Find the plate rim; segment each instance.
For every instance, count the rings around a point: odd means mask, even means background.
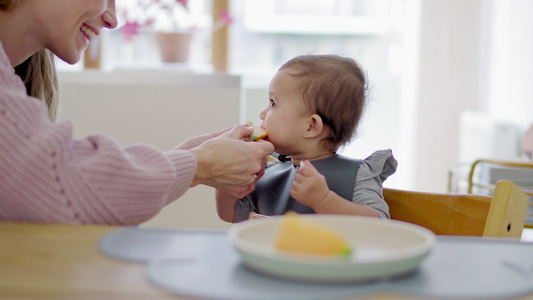
[[[314,214],[300,215],[300,217],[319,221],[319,219],[325,220],[330,219],[337,221],[344,219],[351,222],[360,222],[370,224],[376,224],[395,227],[400,227],[409,231],[414,232],[424,238],[424,242],[415,248],[411,248],[406,250],[402,250],[402,254],[385,259],[377,259],[361,262],[351,260],[351,256],[343,257],[325,257],[318,255],[306,255],[298,254],[298,258],[293,254],[272,248],[268,248],[259,246],[250,242],[239,239],[238,233],[243,230],[261,224],[276,223],[280,222],[283,217],[282,215],[271,218],[261,218],[249,220],[234,224],[228,229],[228,237],[233,247],[240,253],[241,251],[270,260],[299,264],[336,267],[348,264],[355,266],[365,266],[396,262],[409,259],[428,254],[435,245],[437,237],[435,233],[429,229],[412,223],[397,220],[372,218],[363,216]]]

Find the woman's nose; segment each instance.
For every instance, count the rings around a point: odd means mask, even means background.
[[[104,26],[109,29],[113,29],[113,28],[117,27],[118,23],[116,15],[115,6],[115,2],[114,0],[110,0],[108,3],[107,9],[102,15],[102,19],[105,25]]]

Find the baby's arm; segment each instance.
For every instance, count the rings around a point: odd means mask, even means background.
[[[254,211],[255,207],[247,196],[255,189],[255,185],[253,184],[249,186],[248,190],[237,196],[242,196],[244,201],[239,201],[241,197],[236,197],[220,190],[216,189],[216,205],[218,216],[223,220],[227,222],[239,222],[243,220],[248,218],[248,214]],[[267,161],[267,157],[264,157],[262,163],[262,167],[260,171],[256,174],[256,178],[255,182],[257,182],[264,174]]]
[[[297,201],[312,208],[318,214],[333,214],[356,215],[378,217],[377,212],[371,207],[367,205],[354,203],[341,197],[329,189],[325,177],[307,160],[302,168],[301,166],[298,173],[295,177],[290,194]]]
[[[216,205],[218,216],[224,221],[229,222],[233,222],[235,214],[235,205],[239,199],[229,194],[219,190],[216,190]]]

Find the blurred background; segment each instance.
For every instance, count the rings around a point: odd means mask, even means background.
[[[341,153],[362,159],[379,149],[391,148],[399,163],[398,171],[385,184],[390,187],[436,192],[461,191],[464,172],[458,169],[482,158],[518,161],[529,161],[522,148],[522,136],[533,123],[533,18],[529,17],[533,9],[533,0],[311,0],[192,0],[186,1],[116,0],[120,24],[117,29],[104,32],[98,41],[93,41],[84,61],[72,66],[58,62],[67,95],[74,94],[73,87],[81,86],[84,76],[106,78],[106,86],[117,78],[108,74],[150,74],[146,80],[158,86],[157,77],[164,81],[196,79],[223,85],[219,79],[226,75],[235,90],[227,95],[238,101],[216,107],[204,103],[199,112],[212,119],[223,113],[235,116],[228,123],[251,121],[260,123],[258,114],[268,103],[268,85],[272,76],[284,62],[297,55],[334,53],[356,59],[366,70],[370,84],[369,103],[356,140],[343,149]],[[159,48],[157,32],[189,34],[188,55],[183,61],[166,62]],[[533,181],[533,172],[519,174],[525,185]],[[101,129],[82,124],[80,135]],[[111,117],[133,108],[125,102]],[[69,111],[67,99],[65,117],[76,119],[76,114]],[[182,95],[195,95],[200,91],[190,91]],[[154,3],[164,3],[163,7],[154,7]],[[183,102],[176,110],[190,104]],[[175,19],[184,21],[176,25]]]

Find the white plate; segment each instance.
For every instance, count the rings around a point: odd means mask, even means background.
[[[300,215],[299,217],[333,227],[346,237],[352,245],[352,254],[347,257],[324,258],[305,255],[297,255],[278,250],[273,247],[283,217],[279,216],[272,218],[253,219],[233,225],[229,231],[229,240],[240,254],[246,266],[259,272],[278,277],[307,281],[338,282],[364,281],[398,276],[414,271],[435,245],[436,237],[433,232],[420,226],[404,222],[391,220],[383,220],[366,217],[327,215]]]

